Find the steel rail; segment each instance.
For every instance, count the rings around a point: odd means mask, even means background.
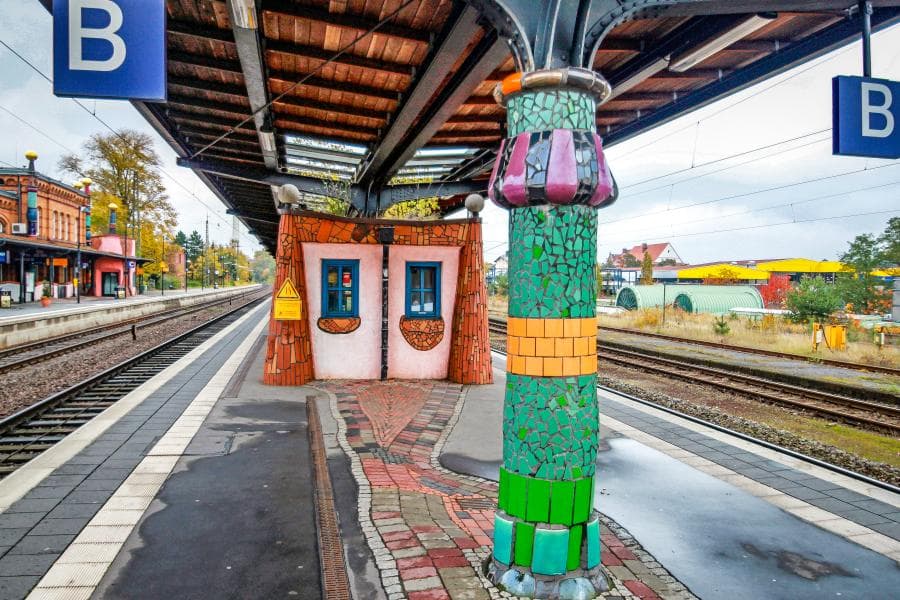
[[[214,307],[242,299],[259,291],[243,292],[223,298],[217,298],[192,306],[175,308],[152,314],[136,317],[115,323],[88,328],[77,332],[15,346],[0,350],[0,375],[82,349],[106,340],[132,332],[133,328],[140,329],[182,317]],[[36,351],[38,352],[7,362],[2,362],[8,357]],[[79,340],[71,344],[64,343],[73,340]],[[85,336],[93,336],[83,340]],[[65,344],[54,348],[57,344]]]
[[[878,403],[869,402],[835,394],[808,389],[763,378],[667,358],[634,350],[624,350],[612,347],[598,348],[598,357],[628,367],[641,369],[703,385],[710,386],[777,404],[808,411],[847,422],[863,424],[870,428],[889,431],[894,435],[900,435],[900,425],[877,418],[851,413],[772,394],[772,391],[803,397],[841,407],[867,411],[883,417],[900,417],[900,408]],[[506,335],[506,323],[492,318],[489,322],[489,330],[496,334]],[[750,389],[726,382],[713,380],[710,376],[723,378],[763,389]],[[628,358],[617,358],[609,354],[624,356]],[[690,375],[692,371],[702,375]],[[679,368],[682,372],[673,371]]]
[[[900,412],[897,408],[858,400],[846,397],[809,390],[756,377],[743,375],[684,362],[661,358],[636,352],[604,348],[597,352],[599,358],[630,368],[653,372],[669,377],[675,377],[689,382],[712,387],[754,398],[760,398],[772,403],[800,409],[851,423],[865,424],[869,428],[889,431],[894,435],[900,435],[900,425],[875,418],[851,413],[769,393],[773,391],[805,397],[837,406],[868,411],[876,415],[899,416]],[[710,376],[723,378],[762,389],[754,389],[710,378]],[[695,375],[690,372],[700,373]]]
[[[145,382],[154,375],[175,362],[214,334],[209,332],[223,325],[222,321],[265,300],[270,294],[264,293],[214,318],[82,381],[1,419],[0,424],[0,478],[4,477],[42,452]],[[102,399],[86,398],[90,393],[119,376],[126,375],[133,370],[137,370],[134,377],[120,386],[114,387]],[[59,415],[44,425],[41,421],[48,412],[63,410],[67,404],[75,404],[80,398],[85,399],[85,405]],[[145,363],[153,362],[155,358],[160,358],[147,369],[140,369]],[[166,351],[180,344],[185,347],[166,353]],[[29,428],[29,424],[37,424],[35,428]],[[18,432],[23,438],[14,437]]]
[[[710,428],[720,432],[771,450],[778,452],[850,478],[896,494],[900,494],[900,488],[891,484],[816,458],[717,424],[670,408],[658,403],[640,398],[603,385],[598,384],[596,388],[611,394],[619,396],[629,400]],[[506,357],[507,353],[503,350],[492,348],[492,352]]]
[[[655,338],[669,341],[699,345],[732,351],[763,355],[845,368],[855,370],[877,372],[900,376],[900,369],[884,366],[872,365],[822,358],[823,359],[805,357],[800,355],[770,350],[749,348],[747,347],[678,337],[661,334],[630,329],[605,326],[597,326],[601,330],[631,335]]]

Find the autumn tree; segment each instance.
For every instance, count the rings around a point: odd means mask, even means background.
[[[633,268],[641,266],[641,262],[634,255],[627,251],[622,257],[623,267],[628,268]]]
[[[257,250],[250,262],[250,268],[253,281],[260,283],[274,283],[276,264],[274,258],[266,250]]]
[[[653,263],[652,258],[649,252],[644,252],[642,264],[642,273],[640,283],[643,285],[651,285],[653,282]]]
[[[172,239],[177,220],[177,214],[168,197],[160,175],[161,161],[153,146],[152,138],[147,134],[131,130],[123,130],[117,133],[94,134],[84,143],[82,152],[63,156],[59,162],[59,169],[77,177],[88,177],[93,181],[92,208],[92,229],[99,234],[107,234],[109,221],[109,204],[117,204],[117,232],[122,235],[136,238],[142,255],[154,258],[161,249],[163,237]],[[159,262],[153,262],[146,267],[147,274],[156,274],[159,270]]]

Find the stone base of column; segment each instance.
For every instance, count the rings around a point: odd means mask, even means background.
[[[495,586],[516,596],[528,598],[551,600],[590,600],[609,590],[609,584],[600,566],[590,569],[581,569],[569,572],[566,577],[550,576],[535,574],[527,567],[505,565],[489,555],[484,564],[485,575]]]

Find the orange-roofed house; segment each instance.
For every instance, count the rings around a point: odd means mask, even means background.
[[[606,262],[620,268],[626,266],[626,254],[630,254],[639,262],[643,261],[644,252],[649,253],[652,261],[654,265],[659,265],[663,263],[678,265],[684,264],[681,258],[670,243],[666,242],[662,243],[650,244],[645,243],[637,245],[630,249],[623,248],[621,253],[617,254],[610,254]]]

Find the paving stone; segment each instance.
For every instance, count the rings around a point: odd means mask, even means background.
[[[37,526],[32,529],[30,533],[34,535],[56,535],[77,534],[85,527],[89,520],[88,518],[62,518],[60,519],[43,519]]]
[[[47,513],[42,511],[40,512],[32,512],[26,513],[22,512],[12,513],[6,513],[0,514],[0,529],[7,529],[28,528],[32,527],[40,521]]]
[[[0,559],[0,573],[4,576],[41,576],[45,574],[53,564],[59,556],[59,554],[48,554],[16,555],[8,554]]]
[[[66,535],[26,535],[11,549],[10,554],[61,554],[75,538],[76,534],[68,534]]]
[[[876,531],[892,538],[895,540],[900,540],[900,523],[894,522],[890,522],[884,523],[870,525],[870,528]]]
[[[48,512],[54,508],[60,501],[60,499],[50,499],[24,498],[17,501],[4,511],[4,514],[19,513],[25,513]]]
[[[4,574],[0,576],[0,600],[20,600],[26,597],[31,590],[36,586],[40,579],[40,576],[6,576]]]
[[[51,512],[47,514],[47,518],[69,518],[92,517],[100,510],[102,504],[85,504],[63,503],[56,507]]]

